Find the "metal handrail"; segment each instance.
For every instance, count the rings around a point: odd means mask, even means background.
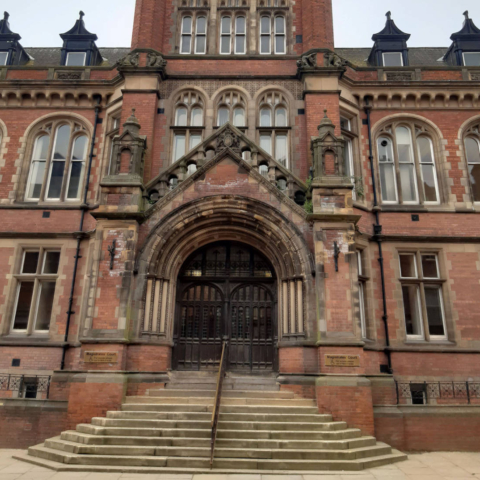
[[[211,470],[213,467],[213,463],[218,423],[222,390],[223,384],[223,380],[225,376],[226,370],[228,346],[228,342],[224,341],[222,349],[222,353],[217,381],[216,393],[213,408],[211,424],[211,445],[210,466]]]

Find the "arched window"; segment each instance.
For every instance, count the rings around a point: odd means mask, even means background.
[[[196,92],[187,91],[178,95],[175,101],[175,106],[173,124],[172,159],[173,163],[178,160],[195,147],[202,142],[203,136],[204,113],[203,100]]]
[[[222,94],[217,101],[217,126],[220,127],[229,122],[235,126],[241,128],[246,127],[246,106],[247,104],[245,99],[239,92],[231,91]]]
[[[383,128],[377,141],[380,182],[383,203],[399,204],[440,204],[440,198],[434,146],[431,133],[423,126],[411,123],[399,122],[387,126]]]
[[[83,126],[74,122],[62,121],[55,121],[41,126],[34,141],[31,156],[31,161],[25,189],[25,201],[80,201],[82,193],[89,140]]]
[[[235,48],[234,50],[235,54],[246,54],[246,16],[237,16],[235,20]]]
[[[260,18],[260,54],[286,54],[286,21],[284,15],[277,15],[273,16],[269,15],[262,15]],[[272,49],[272,44],[273,46],[273,52]]]
[[[259,125],[259,144],[262,149],[277,160],[283,166],[289,168],[289,140],[288,111],[286,99],[280,92],[268,92],[261,97],[260,102]]]
[[[181,54],[189,54],[193,53],[198,54],[206,54],[207,36],[207,17],[205,13],[197,12],[193,15],[189,14],[184,16],[181,19],[180,32],[180,46],[179,50]]]
[[[465,140],[465,145],[466,157],[468,168],[469,178],[472,192],[473,202],[480,202],[480,125],[476,125],[468,130]]]
[[[340,119],[341,131],[344,137],[345,141],[345,149],[344,153],[345,159],[345,167],[344,171],[346,177],[350,177],[352,180],[352,182],[355,186],[355,174],[353,158],[353,142],[357,136],[353,130],[352,121],[348,118],[342,116]],[[356,193],[354,188],[352,195],[353,200],[356,200]]]

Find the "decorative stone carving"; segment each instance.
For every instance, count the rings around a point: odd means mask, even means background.
[[[239,155],[241,153],[240,146],[240,139],[236,133],[229,127],[227,126],[223,132],[218,136],[216,143],[216,153],[217,153],[228,148],[232,150]]]
[[[56,79],[61,80],[82,80],[83,78],[83,72],[57,72],[56,75]]]
[[[413,72],[386,72],[386,80],[389,81],[412,81],[413,79]]]
[[[474,72],[476,73],[471,72],[470,75],[471,80],[474,81],[480,81],[480,72]]]
[[[317,53],[315,52],[308,55],[303,55],[297,62],[298,69],[299,68],[313,68],[317,66]]]
[[[114,137],[113,143],[112,160],[112,165],[109,177],[119,176],[122,177],[128,176],[129,180],[142,182],[144,165],[144,154],[146,147],[146,136],[138,135],[141,127],[135,115],[135,109],[132,109],[132,114],[127,120],[124,125],[124,129],[122,134]],[[128,165],[123,164],[129,156]]]
[[[325,110],[325,115],[318,128],[319,136],[312,141],[312,148],[314,164],[314,178],[325,177],[343,177],[345,173],[344,156],[345,141],[343,137],[335,135],[335,126],[327,116],[327,110]]]
[[[328,52],[323,55],[325,56],[324,57],[325,67],[334,67],[338,68],[340,67],[344,67],[347,65],[347,61],[338,56],[336,53],[332,52]]]
[[[158,67],[162,68],[166,66],[166,60],[159,54],[153,52],[149,52],[147,56],[147,66],[150,67]]]
[[[139,66],[139,62],[140,56],[138,52],[133,54],[133,52],[128,54],[123,58],[118,61],[118,65],[123,66],[130,66],[137,67]]]

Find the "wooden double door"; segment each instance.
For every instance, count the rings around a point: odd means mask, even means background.
[[[261,254],[251,247],[233,242],[222,242],[209,245],[193,254],[185,263],[180,273],[178,284],[175,328],[174,333],[173,367],[180,370],[215,369],[219,367],[223,341],[229,340],[228,370],[271,371],[276,369],[276,282],[273,269],[269,263]]]

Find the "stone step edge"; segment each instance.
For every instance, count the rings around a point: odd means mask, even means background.
[[[374,445],[365,447],[342,449],[338,450],[332,449],[288,449],[266,448],[256,448],[255,451],[264,452],[300,452],[317,453],[320,451],[331,454],[354,453],[361,453],[365,451],[369,451],[382,448],[391,448],[390,446],[382,442],[378,442]],[[64,440],[59,436],[48,439],[47,441],[61,442],[68,445],[89,448],[118,448],[122,449],[135,448],[170,449],[177,449],[181,448],[187,450],[210,450],[210,447],[178,446],[148,446],[128,445],[88,445],[67,440]],[[241,448],[225,447],[216,447],[216,451],[228,450],[237,451],[251,451],[247,448]],[[80,454],[61,450],[53,449],[63,453],[67,453],[73,455],[92,455],[90,454]],[[253,459],[256,457],[232,457],[236,459]],[[116,456],[115,454],[107,456]],[[151,456],[156,456],[155,454]]]
[[[179,474],[183,473],[196,474],[243,474],[282,475],[333,475],[337,474],[348,475],[358,475],[362,470],[351,472],[327,470],[269,470],[265,469],[259,470],[241,469],[226,469],[222,468],[216,469],[188,468],[156,467],[99,466],[93,465],[72,465],[62,464],[37,457],[33,457],[25,453],[12,456],[13,459],[59,472],[87,472],[110,473],[168,473]],[[396,450],[392,449],[392,454],[387,456],[373,457],[373,460],[384,462],[382,466],[407,460],[408,456]]]

